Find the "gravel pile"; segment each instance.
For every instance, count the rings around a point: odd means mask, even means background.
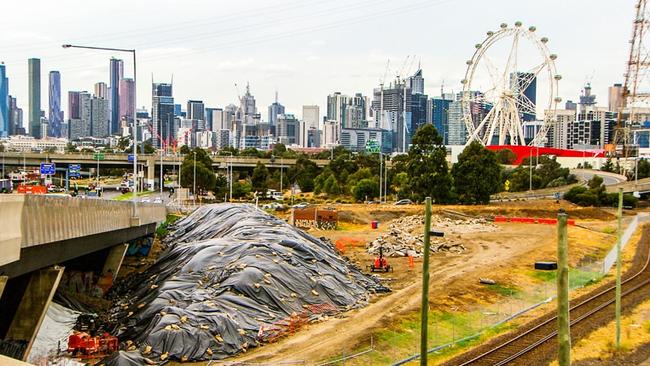
[[[379,237],[367,245],[369,254],[379,255],[379,247],[383,248],[384,255],[390,257],[402,257],[406,256],[421,257],[423,250],[423,239],[424,217],[419,215],[414,215],[392,220],[389,225],[388,233]],[[498,230],[497,226],[481,218],[462,220],[454,220],[437,215],[432,217],[432,230],[445,232],[445,237],[431,237],[431,253],[442,252],[461,253],[467,251],[465,247],[457,234],[480,232],[489,232]]]

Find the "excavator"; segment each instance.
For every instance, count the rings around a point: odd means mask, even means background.
[[[390,266],[387,261],[386,257],[384,257],[383,252],[383,247],[379,246],[379,256],[375,258],[373,263],[369,266],[371,272],[386,272],[393,271],[393,267]]]

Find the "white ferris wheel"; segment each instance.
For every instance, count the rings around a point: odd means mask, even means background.
[[[532,124],[535,132],[529,145],[538,146],[544,143],[548,130],[556,121],[555,111],[561,98],[557,96],[558,82],[562,77],[557,73],[554,61],[558,56],[550,53],[547,46],[548,38],[537,36],[535,26],[523,27],[521,22],[516,22],[513,28],[504,23],[500,24],[500,30],[487,32],[487,38],[481,43],[475,45],[475,51],[471,59],[466,62],[467,68],[465,76],[462,81],[463,89],[461,96],[462,116],[468,135],[467,145],[476,140],[485,145],[526,145],[523,126],[524,121],[538,121]],[[537,112],[538,108],[542,110],[542,115]]]

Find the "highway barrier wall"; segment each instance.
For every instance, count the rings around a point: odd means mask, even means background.
[[[104,200],[36,195],[0,195],[0,266],[19,259],[20,249],[69,239],[125,229],[130,227],[162,222],[166,216],[166,210],[165,206],[158,204],[137,203],[137,216],[140,220],[133,220],[133,203]]]

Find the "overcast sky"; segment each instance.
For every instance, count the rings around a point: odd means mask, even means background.
[[[6,63],[10,94],[18,97],[19,106],[27,110],[27,58],[36,57],[42,59],[42,109],[47,110],[47,73],[51,70],[61,71],[63,106],[67,117],[67,90],[93,90],[94,82],[109,82],[109,57],[125,57],[125,77],[132,77],[132,64],[128,54],[67,49],[61,47],[62,43],[138,49],[138,106],[150,108],[152,75],[156,82],[169,82],[173,76],[175,102],[184,106],[189,98],[203,100],[207,107],[220,107],[237,102],[236,82],[242,94],[248,81],[264,119],[277,89],[280,102],[300,119],[302,104],[319,104],[322,117],[325,113],[326,96],[336,91],[348,94],[359,92],[370,96],[385,72],[386,62],[390,59],[389,81],[401,69],[408,70],[407,56],[414,55],[421,63],[425,79],[425,92],[436,97],[444,80],[445,91],[459,91],[468,60],[474,52],[474,45],[484,39],[488,30],[497,30],[500,23],[524,22],[524,26],[536,25],[538,35],[549,37],[548,48],[559,56],[555,64],[562,77],[559,94],[564,99],[576,100],[584,83],[590,80],[600,105],[607,105],[607,86],[622,80],[631,32],[635,0],[361,0],[265,0],[232,1],[214,0],[114,0],[99,2],[72,0],[11,1],[3,5],[3,19],[0,23],[0,60]]]

